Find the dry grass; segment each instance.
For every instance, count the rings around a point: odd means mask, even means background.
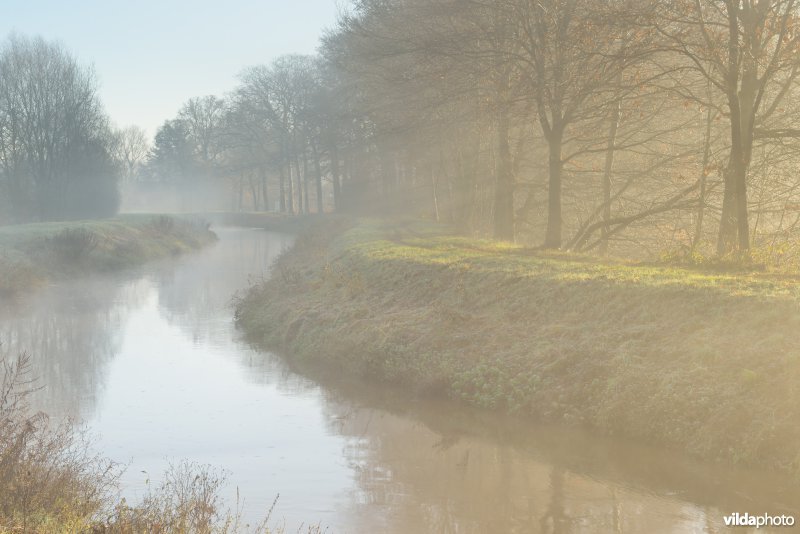
[[[113,219],[101,220],[0,226],[0,298],[11,296],[42,284],[48,280],[74,277],[89,273],[123,269],[153,259],[177,254],[199,248],[215,239],[206,222],[197,218],[182,218],[165,215],[125,215]]]
[[[797,276],[612,261],[560,253],[544,253],[507,244],[456,237],[439,227],[416,223],[362,221],[349,228],[323,228],[300,239],[293,250],[278,261],[276,277],[252,289],[237,305],[238,322],[257,342],[286,349],[290,356],[318,361],[371,378],[402,384],[423,393],[448,395],[482,407],[581,425],[679,448],[698,455],[798,472],[800,457],[800,340],[794,333],[800,329],[799,287]]]
[[[14,361],[0,360],[0,529],[0,533],[27,533],[188,534],[280,534],[283,528],[270,528],[272,508],[259,525],[250,525],[242,521],[238,506],[230,507],[219,497],[225,483],[225,474],[206,466],[184,461],[170,467],[159,484],[151,488],[142,502],[130,504],[118,498],[120,467],[102,456],[94,454],[86,432],[69,421],[53,425],[45,414],[32,412],[27,399],[36,386],[30,377],[28,356],[22,355]],[[320,533],[319,527],[311,526],[305,531],[309,534]]]
[[[103,512],[114,495],[118,471],[112,463],[91,453],[85,434],[69,422],[53,426],[44,414],[30,412],[28,397],[34,386],[29,377],[29,359],[24,355],[14,362],[2,361],[3,376],[0,385],[0,532],[54,532],[63,531],[80,532],[90,528],[94,517]]]

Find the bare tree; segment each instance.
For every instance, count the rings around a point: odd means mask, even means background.
[[[756,138],[796,137],[796,132],[780,123],[780,111],[795,82],[800,66],[800,36],[795,30],[799,10],[795,0],[721,0],[710,2],[693,1],[664,2],[653,18],[653,25],[665,39],[664,50],[686,58],[685,67],[707,81],[724,103],[720,105],[718,100],[709,100],[689,86],[675,85],[671,89],[681,92],[686,98],[716,109],[729,123],[729,156],[724,175],[724,193],[717,251],[720,255],[737,248],[744,252],[750,249],[750,232],[748,214],[747,182]]]
[[[112,134],[97,95],[97,83],[91,70],[80,66],[72,56],[58,45],[36,38],[12,36],[0,51],[0,184],[11,199],[18,219],[48,219],[111,214],[115,212],[119,201],[117,187],[117,170],[111,156]]]
[[[114,132],[114,142],[113,146],[115,158],[120,162],[124,169],[124,173],[123,178],[129,182],[135,177],[139,168],[145,161],[150,149],[150,144],[146,132],[141,128],[137,126],[128,126]]]

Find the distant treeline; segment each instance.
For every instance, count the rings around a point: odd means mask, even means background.
[[[105,216],[115,214],[119,202],[118,185],[119,166],[114,155],[115,133],[110,126],[97,95],[97,83],[91,70],[82,66],[60,46],[38,39],[13,36],[0,47],[0,223]]]
[[[161,127],[151,161],[154,171],[196,176],[195,167],[231,179],[243,207],[298,212],[344,207],[423,214],[454,222],[466,230],[563,249],[619,253],[678,251],[684,254],[745,252],[754,247],[781,255],[797,235],[800,209],[797,112],[800,65],[800,9],[797,1],[689,0],[357,0],[324,37],[318,57],[286,56],[269,65],[244,70],[240,84],[227,98],[193,98],[175,119]]]
[[[6,124],[19,116],[3,111],[3,186],[23,201],[12,205],[39,218],[55,212],[66,215],[86,197],[80,193],[96,179],[113,195],[112,181],[92,177],[110,176],[108,153],[127,183],[169,185],[178,195],[205,191],[240,209],[297,213],[342,209],[422,215],[452,222],[466,231],[555,248],[622,255],[666,253],[693,260],[701,256],[758,253],[781,259],[792,253],[800,230],[800,128],[795,125],[800,108],[800,9],[798,0],[682,0],[356,0],[322,39],[317,56],[283,56],[269,65],[244,69],[237,87],[223,97],[194,97],[158,131],[151,149],[136,128],[115,135],[105,124],[94,97],[92,78],[56,48],[37,41],[13,40],[4,48],[4,61],[56,53],[71,69],[61,99],[74,92],[77,96],[58,108],[76,119],[62,119],[71,134],[52,137],[64,146],[42,157],[38,144],[19,140]],[[31,69],[4,67],[3,109],[9,109],[17,86],[10,82]]]

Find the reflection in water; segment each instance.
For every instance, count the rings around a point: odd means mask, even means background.
[[[744,471],[732,471],[640,445],[602,438],[574,430],[519,423],[513,419],[478,413],[444,402],[422,401],[410,403],[401,395],[349,383],[344,385],[323,381],[329,393],[326,408],[331,429],[348,437],[347,455],[360,483],[352,501],[383,509],[394,518],[392,531],[491,532],[724,532],[722,516],[734,510],[800,514],[800,492],[793,481]]]
[[[134,282],[121,285],[117,280],[99,280],[94,282],[80,281],[37,293],[29,299],[0,308],[0,340],[3,357],[14,358],[21,352],[27,352],[31,356],[32,374],[43,388],[35,393],[34,400],[37,408],[55,416],[89,417],[94,408],[96,395],[104,384],[103,375],[107,364],[118,351],[120,327],[128,310],[140,303],[142,284]]]
[[[147,478],[157,478],[169,460],[184,458],[227,468],[232,483],[246,499],[243,513],[252,520],[261,517],[278,492],[281,496],[277,512],[292,532],[302,521],[320,522],[338,532],[722,532],[722,515],[734,512],[800,514],[798,485],[779,477],[724,469],[646,447],[473,411],[441,401],[410,400],[399,393],[306,371],[303,376],[289,369],[279,358],[254,351],[239,339],[231,321],[230,297],[265,272],[273,259],[292,239],[256,230],[222,229],[220,242],[203,252],[151,265],[141,271],[53,287],[0,312],[0,334],[5,352],[28,350],[46,387],[36,396],[38,406],[52,413],[80,415],[99,436],[98,445],[104,454],[130,465],[124,479],[126,495],[134,499],[144,491]]]

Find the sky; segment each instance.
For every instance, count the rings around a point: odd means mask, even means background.
[[[0,22],[0,34],[4,40],[12,32],[29,36],[39,36],[60,42],[85,65],[93,65],[100,84],[100,95],[111,118],[117,126],[140,125],[152,136],[160,124],[175,115],[182,104],[193,96],[222,95],[236,86],[238,75],[244,67],[268,63],[278,56],[289,53],[310,54],[315,52],[324,29],[333,27],[340,7],[348,4],[341,0],[2,0],[3,7]]]

